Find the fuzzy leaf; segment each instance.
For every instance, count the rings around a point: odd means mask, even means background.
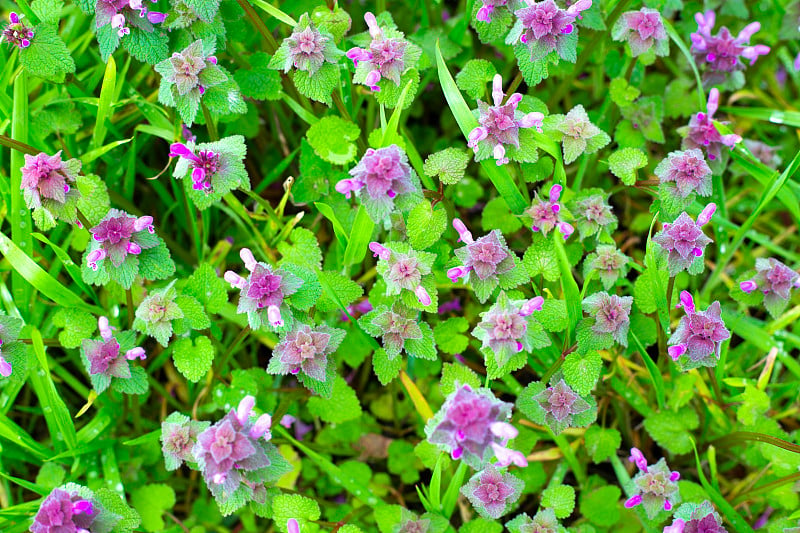
[[[275,100],[280,99],[282,92],[280,72],[267,68],[271,57],[263,52],[256,52],[248,58],[251,69],[239,68],[234,74],[234,78],[240,89],[243,96],[259,100]]]
[[[169,485],[163,484],[147,484],[135,490],[131,493],[131,503],[141,517],[142,523],[142,527],[148,531],[152,532],[163,531],[165,524],[163,517],[164,512],[171,510],[175,503],[175,492]]]
[[[625,184],[630,186],[635,184],[637,175],[636,170],[643,168],[648,164],[647,156],[639,149],[627,147],[616,151],[609,156],[609,168],[612,174],[618,177]]]
[[[308,142],[322,159],[335,164],[342,165],[352,162],[356,157],[358,151],[354,142],[362,132],[356,124],[335,116],[326,116],[310,127],[307,133]]]
[[[570,515],[574,509],[575,505],[575,491],[573,487],[568,485],[556,485],[543,490],[541,497],[541,503],[542,507],[553,509],[557,517],[563,519]]]
[[[183,293],[193,297],[204,305],[208,313],[216,313],[221,310],[224,305],[228,300],[226,287],[226,283],[218,276],[213,268],[207,263],[202,263],[187,280],[187,282],[182,289]]]
[[[64,328],[58,335],[59,341],[64,348],[79,348],[84,339],[91,338],[97,326],[97,320],[89,313],[78,309],[70,308],[60,308],[53,318],[53,322],[57,327]]]
[[[313,100],[324,103],[330,106],[332,103],[331,95],[334,90],[338,89],[340,82],[339,66],[329,63],[325,63],[312,77],[307,71],[295,71],[293,77],[295,86],[300,93]]]
[[[694,409],[689,407],[681,409],[677,412],[667,411],[652,414],[645,419],[644,424],[645,428],[652,438],[662,447],[674,454],[682,454],[689,453],[692,449],[693,444],[691,432],[699,426],[698,416]]]
[[[560,270],[557,253],[552,239],[543,236],[538,232],[533,235],[531,246],[526,251],[523,257],[524,266],[528,269],[529,274],[533,278],[541,274],[547,281],[557,281],[560,277]]]
[[[57,26],[53,23],[44,22],[34,28],[34,35],[29,46],[20,50],[19,59],[22,66],[31,74],[57,82],[63,82],[66,74],[75,72],[75,64],[64,42],[57,34]]]
[[[282,258],[279,262],[279,266],[289,263],[305,267],[311,270],[318,270],[322,262],[322,253],[316,238],[314,234],[307,229],[300,227],[296,227],[291,233],[289,238],[291,244],[285,241],[278,243],[277,250],[281,253]]]
[[[457,183],[463,178],[471,156],[466,152],[456,148],[446,148],[446,149],[435,153],[431,155],[425,160],[424,167],[425,174],[432,177],[437,176],[444,185],[452,185]]]
[[[339,303],[335,300],[338,299],[341,305],[348,306],[363,295],[364,291],[362,287],[357,283],[337,272],[329,271],[320,271],[317,275],[325,280],[322,284],[324,292],[317,302],[316,306],[319,311],[327,312],[340,310]],[[332,290],[333,294],[328,294],[328,289]]]
[[[444,363],[440,383],[440,389],[443,396],[446,396],[456,390],[456,384],[462,385],[466,384],[476,389],[481,386],[481,382],[479,376],[467,366],[459,363]]]
[[[325,399],[315,396],[311,397],[308,402],[308,408],[310,413],[321,418],[324,422],[333,423],[340,423],[355,419],[361,416],[362,410],[359,400],[356,393],[341,376],[337,376],[334,382],[332,397],[329,399]]]
[[[607,459],[617,452],[621,444],[621,436],[618,430],[614,429],[606,429],[594,424],[586,430],[585,437],[586,450],[591,455],[593,463],[598,463]]]
[[[280,494],[273,499],[272,506],[274,525],[280,532],[287,532],[286,524],[290,518],[296,519],[300,526],[300,531],[304,531],[309,527],[314,527],[313,521],[319,520],[321,514],[319,506],[316,501],[297,494]]]
[[[458,87],[473,99],[478,99],[486,95],[487,88],[487,83],[492,81],[497,72],[493,64],[486,60],[482,59],[473,59],[468,61],[460,72],[456,75],[455,79]]]
[[[200,381],[208,372],[212,365],[215,354],[215,349],[208,337],[200,336],[194,340],[194,344],[190,338],[182,338],[176,341],[173,346],[173,360],[177,369],[189,380],[196,383]]]
[[[407,231],[410,244],[417,250],[423,250],[431,246],[438,241],[447,226],[447,214],[443,205],[439,204],[436,208],[432,207],[430,201],[424,200],[416,205],[409,213],[407,224]]]
[[[580,396],[586,396],[591,392],[600,376],[602,368],[602,359],[599,353],[595,351],[591,351],[586,353],[573,352],[566,357],[562,367],[565,380],[569,386],[575,390]]]
[[[446,353],[453,354],[461,353],[467,348],[469,340],[467,336],[462,334],[469,329],[469,322],[464,317],[453,317],[437,324],[434,328],[434,335],[437,344],[440,350]]]

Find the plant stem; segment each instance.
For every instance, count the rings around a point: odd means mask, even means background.
[[[722,395],[719,384],[714,371],[712,367],[706,367],[707,373],[712,384],[712,387],[714,392],[715,398],[719,403],[720,405],[724,405]]]
[[[134,317],[133,300],[132,291],[130,288],[126,290],[127,321],[128,323],[128,330],[132,329],[133,325]]]
[[[220,360],[220,363],[217,369],[217,375],[223,369],[228,359],[233,352],[238,346],[245,337],[250,333],[251,329],[249,324],[241,330],[237,336],[229,346],[228,349]]]
[[[504,104],[508,99],[516,90],[519,87],[523,80],[523,76],[521,71],[518,71],[517,74],[506,92],[506,95],[503,101]]]
[[[549,380],[561,366],[565,360],[566,356],[573,352],[577,349],[577,343],[571,347],[563,352],[559,358],[554,362],[541,378],[541,382],[546,384]]]
[[[274,37],[257,13],[247,0],[237,0],[239,4],[245,12],[247,16],[258,31],[267,42],[267,51],[272,55],[278,47]]]
[[[209,111],[204,102],[201,101],[201,106],[209,137],[212,142],[219,140],[219,137],[216,124],[214,122]]]
[[[55,338],[46,338],[42,340],[44,346],[61,347],[61,344],[59,340]],[[32,344],[32,339],[23,338],[18,340],[23,343],[28,345]]]
[[[16,140],[11,138],[6,135],[0,134],[0,145],[4,146],[11,149],[16,150],[25,154],[32,155],[36,155],[40,153],[40,151],[33,147],[25,143]]]

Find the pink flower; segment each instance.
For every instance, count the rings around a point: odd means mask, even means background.
[[[533,222],[531,228],[535,232],[541,231],[545,236],[556,227],[566,240],[574,232],[574,228],[568,223],[562,220],[560,216],[561,206],[558,202],[562,189],[562,185],[553,185],[549,192],[549,196],[547,201],[541,200],[537,192],[534,193],[534,199],[531,206],[525,210],[525,214],[531,217]]]
[[[68,491],[61,488],[55,488],[42,502],[30,528],[31,533],[60,533],[68,531],[91,531],[96,521],[100,516],[95,504],[90,500],[85,499],[76,491]],[[112,527],[104,523],[104,527]]]
[[[800,287],[800,275],[775,258],[756,258],[756,275],[750,280],[742,282],[740,286],[742,291],[749,293],[758,289],[763,293],[765,306],[770,314],[774,317],[780,316],[788,303],[792,289]]]
[[[211,178],[220,170],[220,154],[209,150],[199,150],[196,155],[194,151],[182,143],[173,143],[170,147],[169,157],[180,157],[188,160],[188,166],[193,169],[191,173],[193,184],[193,189],[199,191],[210,192],[212,188]]]
[[[678,326],[669,339],[668,353],[681,367],[685,371],[703,366],[715,367],[719,358],[721,343],[731,337],[721,317],[721,310],[719,302],[714,302],[704,311],[697,311],[691,293],[682,290],[680,297],[681,303],[686,313],[681,319]]]
[[[554,385],[547,388],[533,398],[545,412],[544,423],[556,434],[573,425],[573,417],[590,409],[591,405],[577,394],[562,378]]]
[[[561,57],[566,59],[566,47],[568,43],[567,35],[575,31],[574,23],[582,11],[590,8],[592,4],[591,0],[582,0],[565,9],[558,7],[554,0],[546,0],[538,2],[531,0],[524,0],[527,7],[515,11],[515,15],[519,18],[523,30],[519,40],[531,48],[531,60],[541,60],[552,51],[556,51]]]
[[[93,270],[97,270],[99,262],[109,258],[114,267],[119,267],[125,262],[129,255],[138,255],[145,249],[153,248],[160,243],[159,239],[150,236],[155,232],[152,224],[153,218],[149,216],[135,217],[117,209],[111,209],[103,220],[90,230],[94,239],[87,255],[87,264]]]
[[[61,150],[52,156],[47,156],[44,152],[33,156],[24,154],[25,164],[22,168],[21,188],[27,206],[32,209],[44,208],[57,218],[62,218],[72,223],[75,218],[75,206],[80,194],[74,185],[81,167],[80,161],[75,159],[62,161]]]
[[[719,102],[719,91],[714,87],[709,93],[707,108],[707,113],[700,112],[692,115],[682,144],[682,148],[704,148],[711,161],[718,159],[721,155],[722,145],[732,149],[741,139],[740,135],[732,134],[721,135],[714,125],[714,115],[718,108]],[[722,125],[728,122],[721,122]]]
[[[117,36],[122,37],[131,33],[129,25],[149,33],[154,31],[153,24],[159,24],[167,18],[165,13],[150,11],[145,7],[142,0],[97,0],[95,11],[96,15],[96,25],[98,29],[108,24],[117,30]]]
[[[675,151],[668,154],[667,158],[661,161],[654,172],[659,178],[662,184],[675,184],[668,190],[673,191],[672,195],[682,199],[689,197],[693,193],[706,197],[711,195],[712,191],[711,169],[705,161],[702,151],[695,148],[684,151]]]
[[[8,43],[21,49],[29,47],[34,36],[34,31],[23,22],[21,17],[15,12],[9,13],[9,23],[2,31],[2,39]]]
[[[605,292],[598,292],[584,299],[583,304],[584,310],[596,319],[591,329],[599,335],[610,334],[614,340],[623,346],[627,346],[627,336],[630,323],[630,315],[633,298],[629,296],[610,295]]]
[[[627,40],[634,58],[648,51],[654,46],[656,55],[661,56],[667,55],[669,50],[668,46],[669,42],[668,36],[659,11],[645,7],[637,11],[626,12],[619,18],[612,31],[612,36],[615,41]]]
[[[372,39],[368,48],[352,48],[345,55],[353,61],[356,68],[356,79],[362,79],[364,84],[368,86],[374,91],[380,91],[378,84],[382,78],[388,79],[396,85],[400,86],[400,78],[406,69],[408,60],[407,51],[408,44],[403,38],[387,38],[379,26],[373,13],[367,12],[364,17]]]
[[[317,381],[324,382],[328,380],[328,356],[334,353],[344,338],[344,331],[328,327],[324,324],[313,328],[304,324],[299,324],[284,336],[273,350],[272,355],[267,371],[272,374],[285,374],[302,375]]]
[[[461,489],[461,493],[469,500],[480,515],[486,518],[496,520],[506,513],[509,507],[519,499],[524,483],[519,479],[508,473],[502,473],[490,465],[484,470],[475,474]]]
[[[493,20],[491,18],[495,9],[499,7],[503,7],[507,5],[507,0],[481,0],[481,6],[478,10],[476,16],[477,21],[489,23]]]
[[[627,266],[630,260],[626,255],[622,253],[613,245],[599,245],[593,253],[587,256],[584,269],[587,274],[592,270],[597,272],[605,290],[609,290],[616,282],[620,277],[624,277],[628,270]]]
[[[685,211],[671,224],[667,223],[663,224],[662,230],[651,239],[669,253],[667,258],[670,275],[674,276],[684,270],[697,270],[702,271],[703,263],[702,257],[707,246],[713,241],[703,233],[702,226],[708,221],[715,208],[715,204],[709,204],[699,216],[696,223]]]
[[[680,502],[680,495],[677,482],[681,475],[676,471],[670,471],[663,457],[654,465],[648,465],[640,451],[635,448],[631,450],[632,458],[636,457],[635,463],[640,470],[633,479],[635,488],[633,494],[625,503],[625,508],[631,508],[639,505],[643,506],[648,518],[652,519],[662,510],[671,511],[674,505]]]

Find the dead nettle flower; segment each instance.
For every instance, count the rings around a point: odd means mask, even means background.
[[[492,21],[492,15],[495,9],[507,6],[507,0],[481,0],[481,6],[478,10],[476,16],[477,21],[489,23]]]
[[[247,150],[243,135],[233,135],[214,142],[196,145],[192,142],[185,143],[173,143],[170,147],[170,157],[179,157],[173,174],[175,178],[181,179],[191,176],[191,188],[186,181],[186,188],[198,209],[205,209],[228,192],[237,188],[249,189],[250,183],[244,162]]]
[[[609,290],[616,283],[618,279],[623,278],[627,274],[630,258],[621,252],[613,245],[599,245],[595,251],[587,256],[584,265],[584,277],[591,271],[596,271],[602,283],[605,290]]]
[[[429,325],[425,322],[419,320],[419,311],[408,307],[400,301],[395,301],[391,308],[384,305],[379,305],[373,310],[363,315],[358,321],[359,325],[371,336],[382,339],[383,347],[390,361],[394,359],[404,351],[411,357],[430,359],[426,349],[426,336],[429,344],[433,346],[433,335]]]
[[[553,509],[540,509],[533,518],[525,513],[518,515],[512,520],[505,524],[506,528],[512,533],[566,533],[567,530],[560,524]]]
[[[727,529],[723,525],[722,519],[720,515],[716,513],[710,501],[706,500],[699,504],[693,503],[685,503],[680,506],[675,513],[673,519],[673,523],[669,526],[664,527],[663,533],[727,533]]]
[[[481,350],[487,358],[493,357],[497,366],[501,368],[509,362],[513,356],[521,352],[530,352],[535,349],[549,345],[549,338],[544,334],[541,326],[533,316],[534,312],[541,311],[544,300],[539,296],[529,300],[510,300],[504,291],[501,291],[495,303],[486,311],[480,314],[481,320],[472,331],[472,335],[482,341]]]
[[[606,194],[597,189],[591,189],[581,193],[570,202],[570,210],[575,219],[575,224],[579,232],[581,239],[597,234],[604,229],[608,234],[612,234],[617,225],[617,218],[613,213],[613,209],[607,202]]]
[[[516,10],[515,14],[519,20],[516,27],[509,35],[507,42],[514,45],[518,41],[528,46],[531,53],[531,61],[539,61],[555,50],[562,59],[574,61],[574,50],[577,45],[577,29],[574,24],[575,20],[580,18],[580,12],[589,9],[592,5],[592,0],[579,0],[565,9],[559,7],[554,0],[546,0],[538,2],[533,0],[524,0],[525,7]]]
[[[184,318],[184,313],[175,301],[177,294],[173,281],[168,286],[158,290],[153,290],[143,300],[136,310],[133,328],[154,338],[163,346],[167,346],[173,332],[173,320]]]
[[[461,488],[461,492],[470,502],[478,513],[485,518],[495,520],[507,513],[520,496],[525,482],[509,473],[503,473],[490,464],[484,470],[473,475],[468,482]]]
[[[395,524],[392,529],[392,533],[429,533],[431,530],[431,519],[429,518],[420,517],[404,508],[402,508],[401,511],[399,523]]]
[[[241,248],[240,256],[250,274],[245,278],[232,271],[226,271],[223,278],[234,288],[240,289],[240,294],[237,312],[247,314],[250,327],[255,330],[265,325],[274,329],[289,329],[292,324],[293,315],[287,299],[298,291],[304,282],[301,278],[283,268],[275,268],[265,263],[256,261],[251,251],[247,248]]]
[[[27,26],[22,20],[22,17],[14,11],[9,14],[9,22],[2,31],[2,40],[21,49],[29,47],[34,36],[34,32],[32,28]]]
[[[331,397],[333,380],[336,374],[334,362],[329,361],[329,357],[334,353],[344,339],[345,331],[322,324],[314,327],[296,322],[292,330],[284,335],[272,351],[272,355],[266,371],[271,374],[285,375],[289,374],[297,376],[298,380],[310,389],[324,397]]]
[[[639,471],[633,479],[635,488],[632,495],[625,503],[625,507],[629,509],[641,504],[651,521],[661,510],[672,511],[674,505],[680,502],[680,494],[677,482],[681,476],[678,471],[670,471],[663,457],[654,465],[649,465],[641,451],[636,448],[632,448],[629,460],[635,463]]]
[[[56,218],[72,223],[77,220],[77,204],[81,194],[74,185],[81,169],[81,162],[76,159],[62,160],[60,151],[52,156],[41,153],[34,156],[24,154],[25,164],[22,168],[21,188],[27,207],[34,210],[34,219],[39,227],[43,229],[48,229],[54,225]]]
[[[255,401],[254,396],[246,396],[240,402],[236,410],[232,410],[220,420],[198,435],[192,454],[210,491],[220,505],[225,504],[230,500],[238,507],[249,501],[265,503],[267,495],[266,484],[274,481],[291,468],[280,455],[270,442],[272,419],[267,413],[256,417],[253,412]],[[229,513],[235,510],[225,505],[225,510]]]
[[[139,256],[143,251],[162,245],[161,239],[155,235],[152,216],[135,217],[117,209],[110,209],[107,215],[94,227],[89,230],[93,235],[85,254],[87,266],[99,275],[97,279],[102,280],[104,275],[120,283],[125,288],[129,288],[139,271]]]
[[[527,414],[535,423],[547,425],[554,434],[558,434],[570,427],[585,427],[592,423],[596,416],[596,404],[593,398],[589,395],[582,397],[567,384],[559,371],[553,377],[550,388],[541,383],[530,384],[533,402]]]
[[[497,399],[492,391],[486,388],[473,389],[468,385],[461,385],[450,394],[434,417],[428,420],[425,430],[428,441],[449,453],[453,459],[461,459],[478,471],[488,466],[493,454],[498,459],[497,466],[504,467],[514,464],[521,467],[527,466],[527,460],[522,453],[507,448],[507,442],[518,435],[518,430],[508,422],[511,416],[512,404]]]
[[[551,133],[562,145],[565,165],[571,163],[583,154],[593,154],[608,144],[611,140],[608,134],[592,123],[586,111],[581,104],[573,108],[565,115],[551,115],[547,120],[553,127]]]
[[[558,201],[560,197],[563,187],[556,184],[551,187],[549,193],[548,200],[541,200],[537,192],[535,192],[531,207],[527,208],[524,213],[533,219],[531,229],[535,232],[541,231],[545,236],[556,227],[563,236],[566,241],[574,231],[573,226],[561,219],[561,212],[562,206]]]
[[[130,332],[125,332],[115,337],[107,318],[101,316],[98,320],[98,326],[101,340],[86,339],[82,342],[81,349],[82,358],[95,390],[99,394],[105,391],[111,383],[112,378],[125,379],[130,379],[132,375],[129,361],[139,359],[143,360],[147,358],[143,348],[134,346],[135,336]]]
[[[20,365],[24,366],[24,360],[27,355],[23,345],[17,341],[20,332],[23,326],[22,320],[11,316],[0,314],[0,377],[7,378],[12,375],[13,369]]]
[[[721,157],[721,148],[725,146],[732,149],[742,138],[736,134],[721,135],[714,125],[714,115],[718,108],[719,102],[719,91],[713,87],[709,93],[706,113],[700,112],[693,115],[684,131],[685,136],[682,142],[682,148],[701,148],[705,150],[710,160],[714,161]],[[719,122],[723,125],[728,122]]]
[[[669,54],[669,39],[660,14],[657,10],[645,7],[637,11],[631,11],[623,13],[614,26],[611,37],[616,41],[628,41],[633,58],[643,54],[654,48],[655,56],[665,56]]]
[[[721,317],[721,308],[719,302],[715,301],[704,311],[697,311],[692,295],[686,291],[681,291],[678,307],[684,307],[685,314],[681,319],[678,326],[669,339],[668,353],[678,364],[682,371],[686,371],[703,366],[708,367],[715,367],[720,357],[720,350],[722,342],[730,338],[730,334]]]
[[[69,483],[63,486],[53,489],[50,493],[42,502],[34,518],[29,531],[33,533],[53,533],[74,532],[109,533],[122,517],[104,508],[90,489],[73,483]]]
[[[751,139],[745,139],[744,142],[747,149],[760,161],[769,167],[774,168],[781,164],[782,160],[778,152],[780,148],[779,146],[771,146],[763,142]]]
[[[502,234],[499,230],[494,230],[486,235],[475,240],[462,221],[457,218],[453,220],[453,226],[459,234],[459,241],[464,242],[465,246],[455,250],[456,257],[462,262],[462,266],[455,267],[448,270],[447,275],[454,284],[459,278],[463,278],[465,282],[471,285],[479,301],[484,304],[498,284],[505,289],[509,289],[517,285],[521,282],[513,271],[517,266],[517,259],[515,255],[508,247]]]
[[[627,336],[630,323],[630,315],[633,298],[629,296],[610,295],[605,292],[598,292],[586,298],[582,301],[584,311],[594,318],[594,323],[591,327],[592,331],[601,336],[608,336],[623,346],[627,347]]]
[[[346,56],[354,62],[355,70],[354,83],[366,85],[376,92],[381,90],[379,84],[382,79],[387,79],[399,87],[402,75],[409,69],[414,68],[421,54],[421,49],[405,40],[403,33],[393,29],[380,27],[374,14],[368,11],[363,17],[367,23],[370,39],[369,45],[365,48],[355,47],[347,51]]]
[[[335,190],[349,198],[354,191],[374,222],[378,223],[386,221],[391,213],[398,207],[397,202],[412,198],[420,189],[417,176],[411,168],[406,153],[395,144],[379,149],[368,149],[357,165],[348,172],[353,178],[341,180],[335,186]]]
[[[793,288],[800,288],[800,275],[775,258],[756,258],[756,275],[749,280],[740,283],[741,290],[747,293],[757,290],[764,294],[764,304],[769,313],[774,317],[780,316],[788,303]]]
[[[162,23],[166,19],[167,14],[155,11],[149,11],[144,4],[144,0],[97,0],[95,9],[97,30],[109,24],[115,29],[119,38],[129,34],[132,27],[150,33],[154,31],[153,24]]]
[[[381,275],[387,286],[386,292],[388,296],[402,294],[404,290],[414,294],[414,298],[405,298],[406,304],[411,305],[417,303],[423,308],[428,308],[435,305],[432,298],[436,296],[435,284],[431,272],[436,255],[428,252],[416,251],[407,244],[402,242],[389,242],[384,245],[377,242],[371,242],[368,247],[378,259],[377,266],[377,272]]]
[[[662,194],[672,198],[681,205],[692,203],[695,194],[705,197],[712,195],[712,171],[706,162],[701,150],[694,148],[684,151],[673,151],[655,167],[654,173],[660,180],[659,188]]]
[[[228,76],[217,64],[217,59],[214,55],[215,48],[214,39],[206,41],[197,40],[180,52],[176,52],[170,57],[156,64],[154,68],[162,77],[158,96],[161,103],[168,106],[177,108],[184,123],[188,126],[192,125],[199,109],[200,100],[206,89],[222,84],[228,80]]]
[[[711,35],[715,22],[715,12],[710,10],[703,13],[695,13],[695,20],[698,25],[698,31],[691,34],[691,50],[699,66],[706,65],[703,82],[711,85],[725,82],[731,73],[743,70],[745,66],[742,59],[749,60],[751,65],[755,63],[758,57],[770,53],[770,47],[763,45],[749,46],[750,38],[762,28],[759,22],[748,24],[735,38],[727,28],[723,26],[716,35]]]
[[[336,64],[343,53],[336,46],[332,35],[317,28],[310,19],[306,12],[299,19],[290,36],[284,40],[270,62],[270,68],[282,68],[287,74],[292,67],[299,70],[308,72],[309,76],[313,77],[325,63]]]
[[[210,426],[210,422],[192,420],[187,416],[177,412],[172,412],[161,424],[161,436],[162,452],[164,457],[166,469],[170,471],[176,470],[185,462],[194,462],[192,450],[197,440],[198,435],[204,431]]]
[[[504,102],[505,94],[502,87],[502,77],[498,74],[494,76],[492,95],[494,105],[491,106],[478,98],[478,121],[480,125],[470,132],[468,146],[474,150],[476,162],[485,159],[491,155],[496,160],[496,164],[500,166],[509,162],[506,152],[508,147],[515,149],[520,148],[519,137],[519,129],[535,127],[541,133],[544,115],[540,112],[531,112],[526,114],[516,110],[523,97],[520,93],[514,93]]]
[[[668,253],[667,258],[670,275],[674,276],[685,269],[692,275],[702,272],[704,265],[702,257],[706,246],[713,241],[703,233],[702,226],[708,223],[716,209],[715,203],[709,203],[698,216],[696,222],[685,212],[681,213],[673,223],[664,223],[661,231],[652,238],[653,242],[657,243]]]

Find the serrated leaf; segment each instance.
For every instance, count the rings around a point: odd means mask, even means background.
[[[375,349],[373,356],[373,369],[381,384],[385,386],[397,377],[402,367],[403,362],[402,357],[395,357],[390,360],[386,352],[383,348]]]
[[[121,40],[122,44],[128,52],[140,61],[153,65],[165,59],[169,56],[169,41],[166,34],[157,29],[151,32],[144,31],[133,29],[131,33]]]
[[[171,510],[175,503],[175,492],[169,485],[163,484],[149,484],[138,488],[131,493],[131,503],[141,517],[142,523],[142,527],[148,531],[152,532],[163,531],[165,524],[163,517],[164,512]]]
[[[429,201],[425,200],[416,205],[409,213],[407,224],[407,231],[410,244],[417,250],[423,250],[431,246],[438,241],[447,226],[447,214],[443,205],[439,204],[434,208]]]
[[[553,332],[559,332],[565,330],[569,324],[566,301],[551,298],[544,300],[541,312],[535,312],[533,315],[546,331]]]
[[[434,328],[434,337],[440,350],[446,353],[455,354],[463,352],[467,347],[469,342],[469,338],[462,334],[469,329],[469,322],[464,317],[453,317],[437,324]]]
[[[566,357],[562,366],[565,382],[581,396],[586,396],[591,392],[599,378],[602,368],[602,359],[599,353],[595,351],[590,351],[586,353],[578,353],[577,351],[570,354]]]
[[[696,411],[689,407],[681,408],[678,412],[666,411],[652,414],[645,419],[644,424],[645,428],[652,438],[662,447],[674,454],[684,454],[692,451],[692,438],[691,431],[699,427],[699,421]]]
[[[202,304],[195,298],[185,294],[181,294],[174,300],[183,313],[183,319],[191,329],[198,330],[202,330],[210,327],[210,320],[205,312]]]
[[[479,376],[467,366],[459,363],[444,363],[440,383],[440,389],[443,396],[448,395],[456,390],[456,384],[462,385],[466,384],[476,389],[481,386],[481,382]]]
[[[607,429],[594,425],[587,429],[584,437],[587,452],[592,456],[592,462],[597,463],[602,462],[616,453],[621,444],[621,436],[618,430],[612,429]]]
[[[452,147],[435,153],[431,155],[425,160],[424,169],[425,174],[430,177],[437,176],[442,183],[446,185],[452,185],[457,183],[463,178],[470,159],[470,154],[462,150]]]
[[[636,170],[643,168],[648,164],[647,156],[640,149],[628,147],[616,151],[609,156],[609,170],[625,184],[630,186],[635,184],[637,175]]]
[[[84,339],[91,338],[97,326],[97,320],[88,312],[72,308],[61,308],[53,318],[53,323],[59,327],[64,328],[58,335],[59,341],[64,348],[79,348]]]
[[[321,119],[310,127],[307,133],[307,140],[321,158],[331,163],[342,165],[352,162],[356,158],[357,150],[354,141],[358,139],[361,132],[360,128],[354,123],[335,116],[328,116]]]
[[[469,96],[473,99],[478,99],[485,95],[487,90],[487,83],[491,82],[497,73],[497,71],[492,63],[483,59],[472,59],[467,62],[455,78],[457,86]]]
[[[543,490],[541,497],[541,503],[542,507],[548,508],[553,510],[558,518],[564,519],[571,514],[575,506],[575,491],[573,487],[568,485],[556,485]]]
[[[619,487],[612,485],[607,485],[587,493],[582,493],[580,503],[580,510],[583,515],[589,519],[592,523],[602,527],[607,527],[616,524],[620,519],[619,502],[621,495],[621,491]]]
[[[494,229],[498,229],[505,234],[510,234],[515,232],[522,227],[522,223],[518,217],[513,216],[505,200],[501,197],[496,197],[488,202],[482,211],[481,218],[483,229],[488,232]]]
[[[219,312],[228,300],[226,287],[226,283],[217,275],[214,269],[207,263],[202,263],[187,280],[187,284],[183,286],[182,291],[185,294],[193,297],[204,305],[208,313],[215,313]]]
[[[278,252],[282,254],[282,258],[279,262],[279,266],[286,264],[295,264],[309,269],[313,271],[319,269],[322,263],[322,253],[316,238],[314,234],[306,228],[297,227],[291,231],[289,239],[291,243],[284,241],[279,243],[277,247]]]
[[[609,85],[609,94],[613,102],[620,107],[626,107],[632,104],[641,93],[641,91],[635,87],[629,85],[628,81],[623,78],[614,78]]]
[[[282,92],[280,72],[268,68],[270,56],[263,52],[256,52],[249,57],[248,61],[251,67],[250,69],[241,68],[236,70],[234,74],[234,79],[238,85],[243,96],[259,100],[275,100],[280,99]]]
[[[333,91],[338,89],[340,81],[340,75],[339,68],[336,64],[325,63],[312,77],[307,71],[295,71],[293,77],[294,84],[298,91],[305,96],[313,100],[324,103],[329,106],[333,103],[331,95]]]
[[[329,271],[320,271],[317,275],[322,279],[323,293],[316,304],[317,309],[322,312],[327,312],[340,310],[340,303],[344,306],[348,306],[363,295],[364,291],[362,287],[357,283],[337,272]],[[334,294],[329,294],[330,290]]]
[[[34,35],[28,47],[20,49],[19,58],[21,65],[32,74],[52,81],[63,82],[66,74],[75,72],[75,64],[63,40],[58,36],[56,23],[44,22],[34,27]]]
[[[361,416],[362,409],[355,391],[347,383],[341,376],[337,376],[334,382],[332,395],[330,399],[326,399],[316,396],[311,397],[308,402],[308,408],[310,413],[321,418],[324,421],[330,423],[340,423],[355,419]]]
[[[298,494],[280,494],[273,499],[272,506],[274,525],[280,532],[287,532],[287,523],[290,518],[297,520],[300,527],[300,531],[305,531],[307,527],[314,527],[313,522],[319,519],[321,515],[320,508],[316,501]]]
[[[557,253],[552,239],[546,237],[537,232],[533,236],[531,245],[526,251],[523,257],[523,263],[532,278],[542,274],[547,281],[557,281],[560,277],[560,270]]]
[[[657,293],[656,287],[656,283],[659,283],[661,287],[666,287],[669,279],[669,273],[665,270],[655,270],[647,267],[637,278],[634,284],[634,302],[641,312],[645,314],[649,314],[655,312],[658,308],[656,297]]]
[[[189,338],[182,338],[176,341],[173,346],[173,359],[176,369],[189,380],[196,383],[202,379],[208,372],[212,365],[215,354],[215,349],[211,342],[207,337],[202,336],[197,338],[194,342]]]

